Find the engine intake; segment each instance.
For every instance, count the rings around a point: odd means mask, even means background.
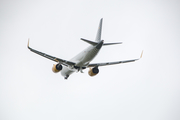
[[[98,74],[99,73],[99,69],[96,67],[92,68],[90,68],[88,72],[88,73],[90,76],[94,76]]]
[[[52,71],[55,73],[57,73],[62,70],[62,65],[60,64],[54,64],[52,68]]]

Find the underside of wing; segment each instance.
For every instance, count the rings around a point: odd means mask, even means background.
[[[124,63],[134,62],[140,59],[141,57],[142,59],[143,50],[139,59],[126,60],[122,61],[111,62],[99,63],[93,63],[88,65],[87,67],[94,67],[103,66],[112,65]]]
[[[75,65],[75,63],[70,61],[65,60],[49,55],[44,53],[31,48],[30,46],[29,48],[29,40],[28,42],[28,46],[27,46],[29,50],[39,55],[44,57],[53,61],[58,62],[61,64],[65,65],[66,66],[70,65],[71,66]]]

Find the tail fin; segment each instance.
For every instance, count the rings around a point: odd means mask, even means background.
[[[103,19],[104,18],[101,18],[98,29],[95,41],[98,42],[101,40],[102,25]]]
[[[94,46],[97,46],[95,45],[99,44],[100,40],[101,42],[101,38],[102,26],[103,18],[101,18],[99,25],[99,26],[96,37],[95,41],[93,41],[82,38],[80,39]],[[101,45],[105,46],[118,44],[122,44],[122,42],[117,42],[115,43],[104,43]]]

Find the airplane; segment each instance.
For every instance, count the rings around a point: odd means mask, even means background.
[[[99,52],[101,50],[102,46],[113,45],[118,44],[122,44],[122,42],[110,43],[104,43],[104,40],[101,40],[101,35],[103,18],[101,18],[100,21],[95,41],[88,40],[83,38],[81,38],[81,40],[90,44],[90,46],[81,52],[71,59],[70,60],[66,60],[52,56],[42,52],[38,51],[34,49],[29,46],[29,41],[28,39],[28,44],[27,46],[29,50],[35,53],[53,61],[57,63],[53,65],[52,70],[55,73],[57,73],[61,71],[61,75],[67,80],[67,79],[71,74],[75,72],[79,72],[83,73],[83,70],[87,68],[90,68],[88,72],[89,76],[94,76],[98,74],[99,72],[99,71],[98,67],[102,66],[118,64],[125,63],[133,62],[139,60],[141,57],[142,59],[143,50],[139,59],[126,60],[122,61],[111,62],[99,63],[90,63],[96,56]]]

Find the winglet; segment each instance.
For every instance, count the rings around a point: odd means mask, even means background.
[[[28,42],[27,47],[30,48],[29,45],[29,40],[31,39],[28,39]]]
[[[140,57],[141,58],[142,58],[143,52],[143,50]]]

